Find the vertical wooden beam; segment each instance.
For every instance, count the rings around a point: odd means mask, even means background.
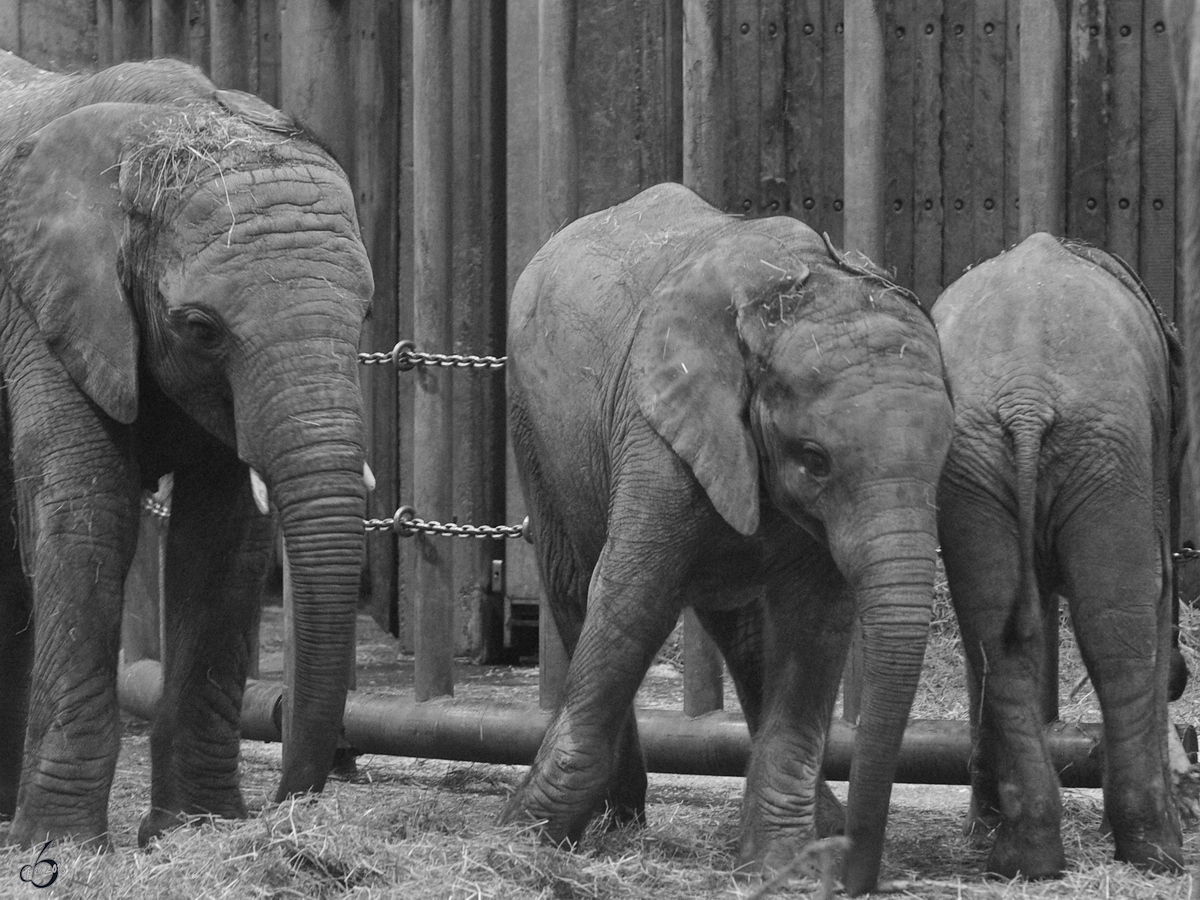
[[[503,132],[503,54],[503,9],[494,1],[454,0],[451,17],[453,30],[452,175],[451,215],[454,235],[452,288],[453,352],[465,354],[498,354],[504,344],[504,229],[502,216],[503,172],[497,165],[491,136]],[[487,524],[500,521],[504,513],[504,383],[501,371],[459,371],[454,388],[454,514],[459,522]],[[454,593],[458,614],[457,649],[482,659],[501,650],[503,642],[503,607],[500,593],[491,591],[492,560],[504,561],[504,543],[486,539],[454,542]]]
[[[757,105],[759,110],[759,213],[768,216],[785,214],[788,210],[786,127],[786,3],[781,0],[760,0],[758,28],[758,46],[759,92]]]
[[[150,31],[150,17],[151,7],[148,0],[112,0],[112,50],[114,62],[145,59],[152,55]]]
[[[0,0],[0,47],[20,56],[22,51],[21,40],[21,16],[22,0]]]
[[[399,149],[401,132],[399,94],[400,22],[396,4],[383,0],[355,3],[351,23],[351,45],[355,68],[355,197],[359,220],[374,275],[375,293],[363,337],[363,348],[389,349],[399,340],[398,251]],[[399,377],[408,377],[391,366],[368,366],[361,369],[368,440],[367,457],[376,477],[376,489],[368,499],[370,517],[388,517],[399,507],[397,394]],[[396,569],[397,545],[395,537],[378,535],[368,541],[367,554],[372,616],[383,629],[395,632]]]
[[[884,195],[883,200],[884,236],[883,255],[898,284],[912,288],[914,269],[914,157],[916,105],[915,75],[916,47],[919,40],[914,0],[889,3],[884,31],[887,100],[884,111],[884,173]],[[937,298],[933,296],[921,296],[922,303],[929,305]]]
[[[725,84],[721,61],[723,15],[718,6],[700,0],[683,0],[683,183],[713,205],[722,205],[725,195],[725,139],[723,126],[726,109]],[[683,614],[684,714],[692,717],[723,708],[723,663],[715,644],[701,626],[690,607]]]
[[[761,102],[761,77],[759,51],[761,26],[758,0],[733,0],[716,6],[725,10],[728,41],[721,51],[726,54],[729,100],[724,111],[729,124],[725,133],[729,141],[725,149],[731,161],[725,170],[728,193],[723,203],[715,204],[733,213],[753,217],[760,213],[762,196],[760,139],[762,126],[759,106]]]
[[[249,69],[250,55],[250,43],[255,37],[255,29],[251,27],[247,8],[248,0],[208,0],[211,45],[209,75],[218,87],[231,89],[251,90],[251,82]]]
[[[844,104],[845,114],[844,174],[845,194],[845,246],[863,253],[878,265],[884,265],[884,158],[885,48],[883,34],[885,23],[884,3],[879,0],[845,0]]]
[[[721,63],[723,40],[723,16],[719,6],[702,0],[684,0],[683,13],[683,183],[713,205],[722,206],[725,200],[725,145],[724,124],[726,112],[724,73]]]
[[[789,211],[819,233],[826,230],[825,221],[832,216],[831,190],[825,179],[826,157],[836,153],[840,167],[840,142],[836,150],[829,148],[825,139],[826,87],[833,74],[828,71],[825,52],[826,33],[824,3],[820,0],[788,3],[787,70],[789,74],[787,120]]]
[[[179,58],[186,58],[188,54],[188,0],[151,0],[151,49],[155,57],[169,56]]]
[[[291,114],[325,146],[353,179],[354,135],[353,69],[349,57],[349,4],[338,0],[290,0],[280,8],[281,42],[281,102],[283,109]]]
[[[96,5],[97,27],[97,65],[102,68],[110,66],[113,62],[113,8],[114,0],[97,0]]]
[[[259,0],[257,28],[258,62],[255,92],[262,98],[273,105],[278,106],[280,102],[280,92],[279,83],[281,66],[278,0]]]
[[[942,213],[943,230],[941,235],[944,284],[951,284],[976,260],[973,207],[978,188],[974,170],[975,93],[974,36],[977,10],[973,0],[944,0],[942,66],[942,99],[943,103],[942,148],[944,207]]]
[[[1177,319],[1176,310],[1176,126],[1170,55],[1171,38],[1164,17],[1163,0],[1146,0],[1143,6],[1142,107],[1142,178],[1141,227],[1139,253],[1140,271],[1148,290],[1164,310]],[[1194,348],[1184,334],[1185,347]]]
[[[1107,212],[1108,240],[1106,249],[1123,259],[1138,271],[1140,267],[1138,238],[1141,186],[1141,143],[1142,39],[1141,0],[1109,0],[1111,80],[1108,170],[1107,175]]]
[[[921,5],[920,14],[913,17],[914,65],[913,139],[914,216],[913,221],[914,267],[912,288],[926,302],[932,303],[943,289],[943,208],[942,123],[943,109],[942,76],[943,9],[941,0]]]
[[[538,0],[538,87],[539,109],[538,180],[540,236],[543,242],[578,216],[578,153],[576,123],[575,43],[577,28],[577,0]],[[539,657],[540,667],[539,702],[543,708],[556,708],[561,700],[568,661],[566,652],[544,600],[539,619]]]
[[[451,217],[453,133],[450,111],[452,100],[452,40],[450,0],[417,0],[414,7],[414,208],[415,258],[414,339],[419,347],[449,348],[453,338],[450,293],[452,282],[452,221]],[[446,538],[417,536],[414,595],[415,693],[418,702],[452,694],[454,581],[452,548]],[[422,368],[416,370],[414,473],[413,497],[418,514],[433,518],[451,509],[453,502],[453,371]]]
[[[1106,173],[1111,156],[1108,144],[1110,111],[1107,107],[1113,86],[1108,81],[1107,3],[1100,0],[1073,0],[1069,33],[1068,120],[1066,214],[1066,234],[1108,249]]]
[[[1067,99],[1066,95],[1068,0],[1023,0],[1021,7],[1020,39],[1021,107],[1019,163],[1020,238],[1041,231],[1063,236],[1065,229],[1066,142]],[[1043,680],[1042,707],[1046,722],[1058,719],[1058,633],[1059,605],[1055,596],[1045,600],[1043,661],[1041,669]]]
[[[539,145],[539,102],[538,90],[539,66],[537,54],[530,51],[530,36],[538,32],[538,0],[508,0],[506,12],[506,174],[505,226],[507,234],[506,268],[509,293],[524,268],[541,244],[538,149]],[[538,602],[541,615],[546,618],[545,604],[534,547],[523,541],[508,542],[505,561],[505,604]],[[507,456],[506,522],[520,522],[528,514],[510,441]]]
[[[724,671],[723,660],[712,639],[703,628],[693,610],[689,607],[683,612],[683,651],[684,673],[683,709],[684,715],[693,717],[722,709],[724,705]]]
[[[845,144],[844,121],[844,55],[845,51],[844,28],[844,0],[823,0],[824,9],[823,22],[824,32],[822,44],[824,67],[821,122],[821,137],[823,152],[820,161],[824,194],[822,198],[822,231],[827,232],[835,246],[844,245],[844,148]]]
[[[1040,231],[1063,236],[1065,228],[1065,187],[1067,96],[1066,92],[1068,0],[1022,0],[1020,11],[1020,67],[1021,81],[1019,171],[1020,239]]]

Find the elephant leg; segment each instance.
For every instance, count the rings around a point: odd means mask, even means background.
[[[1167,551],[1153,543],[1130,540],[1129,535],[1154,535],[1156,531],[1149,511],[1085,508],[1060,532],[1059,553],[1065,573],[1075,634],[1101,707],[1104,726],[1105,761],[1104,782],[1105,809],[1114,838],[1117,859],[1151,871],[1178,873],[1183,871],[1181,828],[1172,798],[1167,732],[1168,716],[1167,692],[1171,649],[1171,603]],[[1120,534],[1097,533],[1097,523],[1120,522]]]
[[[96,408],[72,391],[51,397],[32,388],[41,371],[10,391],[14,473],[16,477],[23,564],[31,576],[33,604],[32,665],[29,676],[24,758],[10,840],[23,846],[64,838],[108,846],[107,803],[119,751],[121,726],[115,693],[124,580],[134,553],[140,488],[124,442],[125,431],[100,420]],[[19,638],[17,657],[28,656],[28,637]],[[11,549],[3,550],[6,571],[14,564]],[[47,366],[61,375],[56,362]]]
[[[226,449],[214,443],[201,464],[175,471],[167,544],[163,689],[151,735],[152,808],[139,827],[139,845],[145,846],[151,838],[193,814],[243,818],[247,811],[238,784],[239,725],[243,691],[260,615],[261,594],[269,562],[273,531],[271,519],[258,513],[251,498],[248,470]]]
[[[768,583],[762,617],[763,665],[771,677],[764,679],[761,723],[753,735],[742,814],[738,866],[747,867],[759,860],[768,871],[789,864],[798,852],[824,828],[836,830],[841,808],[820,777],[827,736],[851,635],[854,613],[853,597],[826,550],[813,548]]]
[[[1018,528],[1015,519],[990,498],[945,490],[946,475],[939,496],[942,553],[967,659],[973,735],[972,798],[965,831],[994,836],[986,871],[1009,879],[1021,875],[1030,879],[1060,877],[1065,867],[1065,854],[1061,838],[1061,799],[1058,779],[1050,757],[1040,705],[1045,636],[1040,616],[1025,630],[1015,627],[1023,586]]]
[[[589,566],[585,554],[571,537],[570,522],[560,520],[553,504],[539,504],[536,519],[535,545],[546,549],[539,556],[540,575],[557,630],[569,658],[573,658],[583,629],[590,573],[594,568],[594,560]],[[622,725],[616,764],[608,790],[599,811],[605,812],[609,826],[644,825],[646,796],[648,781],[632,704]]]
[[[16,525],[16,502],[7,440],[1,440],[0,454],[0,684],[5,686],[0,693],[0,819],[10,819],[15,812],[25,737],[34,642],[32,606],[28,582],[22,569]],[[0,437],[4,434],[0,422]]]
[[[730,609],[708,610],[695,608],[696,616],[722,654],[732,679],[752,739],[760,728],[764,686],[763,605],[757,602]],[[816,814],[816,831],[819,838],[843,834],[845,829],[845,814],[841,803],[820,775],[818,783],[818,796]]]
[[[505,807],[500,820],[544,820],[543,833],[553,844],[577,843],[594,813],[602,806],[618,774],[629,777],[636,732],[630,730],[632,704],[637,690],[655,654],[672,629],[681,610],[680,584],[690,560],[684,549],[693,544],[696,513],[676,496],[665,491],[652,518],[641,513],[647,502],[643,497],[615,501],[611,520],[629,524],[626,533],[612,527],[588,586],[587,611],[567,673],[563,703],[551,722],[529,774]],[[623,788],[614,799],[627,808],[631,805]],[[671,534],[662,529],[661,522],[672,522]],[[636,784],[630,793],[645,794]]]

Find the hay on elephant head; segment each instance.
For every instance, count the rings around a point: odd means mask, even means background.
[[[121,181],[132,180],[132,194],[138,207],[150,213],[160,212],[165,204],[179,199],[201,183],[220,178],[237,167],[241,161],[251,158],[258,163],[284,162],[278,148],[291,136],[263,129],[213,104],[206,103],[180,108],[152,120],[147,131],[125,157]]]

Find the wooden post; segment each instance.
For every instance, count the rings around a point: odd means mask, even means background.
[[[251,26],[247,8],[248,0],[208,0],[208,9],[211,43],[209,76],[219,88],[251,90],[250,65],[250,44],[255,38],[255,31]]]
[[[694,611],[689,607],[683,612],[683,639],[684,685],[683,710],[686,716],[694,717],[722,709],[724,704],[723,660],[712,639],[703,628]]]
[[[150,34],[150,17],[151,7],[148,0],[112,0],[112,57],[114,62],[144,59],[149,58],[152,54]]]
[[[21,41],[21,0],[0,0],[0,47],[20,56],[22,50]]]
[[[543,242],[578,216],[578,158],[574,71],[575,40],[578,18],[576,0],[538,0],[538,38],[539,58],[538,81],[539,114],[538,178],[540,237]],[[543,599],[539,621],[540,702],[543,708],[556,708],[561,700],[568,663],[566,652]]]
[[[1065,217],[1067,90],[1067,40],[1068,0],[1022,0],[1020,12],[1019,64],[1020,68],[1020,142],[1018,151],[1020,220],[1019,238],[1042,231],[1061,236],[1065,233]],[[1045,612],[1043,621],[1042,704],[1045,721],[1055,721],[1058,716],[1058,642],[1059,605],[1057,596],[1043,597]]]
[[[188,54],[188,0],[151,0],[151,48],[154,57],[171,56],[185,58]]]
[[[884,186],[885,64],[883,32],[885,21],[884,4],[878,0],[845,0],[844,105],[845,247],[860,251],[878,265],[884,265]]]
[[[400,339],[398,289],[399,191],[400,101],[400,11],[390,0],[354,4],[351,32],[355,70],[355,193],[359,219],[374,274],[375,296],[362,341],[364,349],[388,349]],[[370,517],[380,518],[392,515],[399,505],[398,379],[410,377],[389,365],[361,368],[368,440],[367,456],[376,478],[376,489],[368,499]],[[395,631],[393,616],[397,590],[397,541],[391,536],[377,535],[368,539],[367,554],[373,617],[382,628]]]
[[[505,238],[502,211],[504,179],[503,154],[496,152],[498,136],[503,135],[504,7],[498,0],[453,0],[451,17],[453,30],[452,171],[453,192],[449,196],[454,239],[452,288],[448,295],[453,323],[452,345],[427,348],[472,355],[502,353],[505,333]],[[461,370],[454,374],[453,514],[459,522],[481,524],[499,523],[504,515],[505,441],[505,397],[503,372],[489,370]],[[454,594],[459,621],[456,631],[457,649],[481,659],[498,654],[503,645],[503,606],[501,593],[492,591],[492,564],[505,558],[505,542],[490,540],[454,541]]]
[[[884,134],[886,98],[884,40],[885,11],[880,0],[844,0],[844,79],[844,240],[846,247],[861,252],[878,265],[884,266]],[[858,717],[862,686],[861,638],[857,620],[843,676],[843,718],[853,723]]]
[[[450,347],[453,338],[450,293],[452,282],[452,246],[451,220],[453,132],[450,111],[452,100],[452,40],[450,0],[417,0],[414,9],[414,90],[413,94],[415,275],[414,339],[419,347],[437,349]],[[454,580],[452,548],[446,538],[417,535],[414,596],[415,694],[418,701],[452,694]],[[415,371],[416,393],[414,404],[414,503],[419,515],[430,518],[446,514],[453,506],[453,371],[420,368]]]
[[[1068,0],[1022,0],[1020,11],[1019,65],[1020,69],[1020,144],[1018,154],[1020,220],[1019,235],[1021,239],[1040,231],[1063,236],[1065,224],[1066,121],[1067,117],[1066,85]]]
[[[725,141],[724,129],[725,107],[724,73],[721,64],[723,36],[721,27],[723,14],[719,6],[700,0],[683,0],[683,182],[712,205],[722,206],[725,199],[724,177]]]
[[[682,57],[683,75],[683,183],[710,203],[720,206],[724,201],[724,117],[726,100],[721,57],[723,13],[719,7],[701,0],[684,0]],[[695,716],[723,708],[723,664],[719,651],[689,607],[683,615],[684,711],[686,715]]]
[[[355,133],[354,127],[353,72],[349,58],[349,35],[348,4],[337,0],[290,0],[280,7],[281,45],[281,107],[292,115],[322,143],[353,179],[354,147]]]

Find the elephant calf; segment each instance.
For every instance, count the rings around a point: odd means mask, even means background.
[[[141,843],[191,815],[245,816],[247,810],[238,784],[239,714],[275,527],[265,496],[278,512],[293,575],[295,671],[278,797],[321,788],[333,758],[344,709],[363,549],[366,478],[357,348],[374,284],[346,174],[288,118],[251,95],[217,89],[197,69],[172,59],[122,64],[91,75],[52,75],[0,50],[0,819],[12,817],[7,839],[24,846],[62,837],[108,844],[108,799],[122,734],[115,687],[124,580],[135,551],[141,490],[173,472],[174,485],[164,573],[164,685],[153,728],[151,807],[138,833]]]
[[[996,830],[987,869],[1004,877],[1057,877],[1064,868],[1059,787],[1047,748],[1041,706],[1044,599],[1058,593],[1068,600],[1076,638],[1103,712],[1105,749],[1104,796],[1119,859],[1153,870],[1180,871],[1182,860],[1180,827],[1170,795],[1167,738],[1168,675],[1172,641],[1172,498],[1178,470],[1179,442],[1175,436],[1179,343],[1141,284],[1119,261],[1099,250],[1036,233],[1017,247],[965,273],[933,306],[956,408],[954,438],[939,489],[941,547],[966,654],[975,747],[969,829]]]
[[[679,185],[659,185],[614,208],[578,220],[550,240],[519,278],[509,313],[509,405],[516,459],[531,513],[541,576],[571,658],[564,695],[530,773],[506,809],[505,818],[541,820],[548,839],[573,843],[606,800],[620,818],[641,818],[646,784],[631,704],[644,673],[685,606],[692,606],[728,661],[753,736],[738,862],[752,869],[787,864],[813,836],[823,750],[854,617],[862,617],[865,684],[847,811],[846,889],[859,894],[876,884],[897,752],[920,672],[928,632],[935,567],[936,487],[953,422],[935,330],[921,305],[874,270],[851,264],[799,221],[784,217],[748,221],[725,215]]]

